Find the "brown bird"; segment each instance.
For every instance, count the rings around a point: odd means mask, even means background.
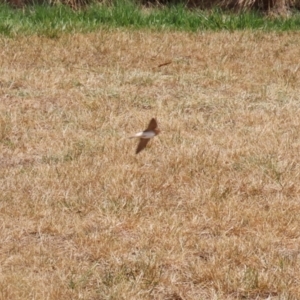
[[[137,154],[142,151],[150,140],[152,138],[160,133],[160,129],[158,127],[157,122],[155,118],[152,118],[147,128],[143,131],[136,134],[135,135],[130,137],[131,138],[140,138],[136,151],[136,155]]]

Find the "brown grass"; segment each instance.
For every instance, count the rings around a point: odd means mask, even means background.
[[[297,33],[201,33],[197,34],[115,31],[70,35],[54,40],[38,37],[2,38],[0,62],[0,138],[1,192],[0,196],[1,244],[0,299],[265,299],[300,299],[300,244],[300,157],[300,102],[299,71],[300,41]],[[145,127],[151,117],[157,117],[163,132],[149,143],[149,147],[138,155],[134,154],[137,141],[126,138]]]

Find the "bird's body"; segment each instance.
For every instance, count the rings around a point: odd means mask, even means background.
[[[154,131],[143,131],[141,132],[140,132],[131,137],[131,138],[135,138],[150,139],[154,137],[156,135]]]
[[[138,146],[136,150],[136,154],[137,154],[145,148],[147,144],[150,140],[152,138],[158,134],[160,133],[160,129],[158,128],[156,119],[154,118],[152,118],[146,130],[139,132],[133,136],[129,137],[132,138],[140,138],[140,140]]]

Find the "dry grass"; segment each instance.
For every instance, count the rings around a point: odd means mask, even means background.
[[[299,70],[300,42],[297,33],[273,34],[243,32],[233,33],[161,33],[116,31],[68,36],[56,40],[34,37],[23,37],[1,40],[0,73],[0,136],[1,194],[0,299],[278,299],[300,299],[300,294],[300,201],[299,197],[300,187],[300,104]],[[159,120],[163,133],[149,143],[149,147],[138,155],[134,155],[136,142],[126,137],[145,127],[152,116]],[[158,68],[169,60],[173,63]]]

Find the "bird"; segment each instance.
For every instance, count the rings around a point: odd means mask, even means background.
[[[136,151],[136,155],[137,154],[143,150],[146,146],[150,140],[152,138],[160,133],[160,129],[158,127],[157,122],[155,118],[152,118],[149,123],[147,128],[144,131],[136,133],[134,136],[128,137],[131,138],[140,138]]]

